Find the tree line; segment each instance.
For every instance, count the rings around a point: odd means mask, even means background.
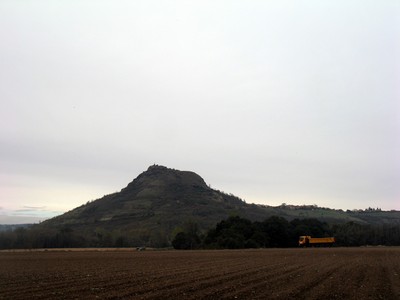
[[[201,248],[216,249],[268,248],[273,247],[297,247],[299,235],[308,235],[314,237],[324,237],[335,236],[337,246],[358,246],[371,245],[400,246],[400,225],[362,225],[354,222],[350,222],[343,224],[329,225],[316,219],[295,219],[290,222],[281,217],[273,216],[262,222],[253,222],[249,220],[238,216],[234,216],[220,222],[203,236],[194,230],[179,232],[172,241],[172,244],[175,249],[197,249]]]
[[[67,226],[60,228],[22,227],[11,230],[0,232],[0,249],[60,248],[83,247],[135,247],[139,246],[154,247],[173,247],[177,249],[230,249],[284,247],[298,247],[298,237],[302,235],[309,235],[313,237],[322,237],[335,236],[337,246],[354,246],[375,245],[400,246],[400,224],[364,225],[352,222],[342,224],[330,225],[315,219],[295,219],[290,221],[278,216],[273,216],[262,221],[253,222],[247,219],[237,216],[233,216],[219,222],[216,226],[203,233],[197,223],[193,221],[185,222],[182,227],[178,228],[171,234],[162,229],[138,232],[134,231],[108,230],[99,227],[90,233],[72,229]]]
[[[137,247],[148,246],[160,248],[171,246],[171,241],[164,230],[127,230],[96,228],[93,230],[88,230],[84,231],[79,229],[74,229],[68,226],[63,226],[59,228],[53,228],[32,226],[27,228],[20,227],[14,230],[4,231],[0,232],[0,249],[24,249],[47,248],[87,248],[91,247],[96,248],[109,248]]]

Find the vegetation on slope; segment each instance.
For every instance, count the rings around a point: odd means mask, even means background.
[[[220,222],[234,216],[249,220],[249,222],[263,222],[273,216],[281,219],[272,219],[278,223],[284,220],[289,224],[297,219],[316,219],[327,224],[340,233],[343,226],[358,232],[357,226],[373,226],[386,232],[386,227],[395,224],[400,225],[400,212],[395,211],[387,212],[370,208],[364,211],[344,211],[318,207],[314,205],[295,206],[283,204],[277,207],[262,205],[248,204],[238,197],[210,188],[200,176],[192,172],[176,170],[154,165],[140,175],[119,192],[108,195],[74,209],[62,215],[28,228],[18,228],[14,231],[8,231],[0,234],[0,247],[7,248],[80,247],[121,247],[138,246],[169,247],[177,237],[183,240],[187,239],[188,232],[193,232],[194,227],[200,234],[200,239],[190,238],[190,247],[202,245],[206,233]],[[273,246],[273,243],[257,241],[260,246]],[[358,244],[349,239],[348,244]]]

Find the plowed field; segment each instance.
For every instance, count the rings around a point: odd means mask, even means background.
[[[334,248],[300,249],[279,249],[228,251],[57,251],[0,252],[0,299],[188,299],[400,299],[400,248],[385,248]]]

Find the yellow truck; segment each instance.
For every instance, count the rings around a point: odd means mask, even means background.
[[[336,241],[334,237],[312,238],[314,237],[308,236],[300,236],[299,239],[299,246],[301,247],[305,247],[324,246],[332,246],[335,242]]]

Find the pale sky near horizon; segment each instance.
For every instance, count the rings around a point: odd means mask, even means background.
[[[0,0],[0,223],[17,223],[43,220],[119,190],[154,163],[176,169],[194,171],[214,188],[237,195],[249,203],[273,205],[288,204],[314,204],[324,207],[347,209],[381,208],[385,210],[400,209],[400,1],[277,1],[66,1]]]

